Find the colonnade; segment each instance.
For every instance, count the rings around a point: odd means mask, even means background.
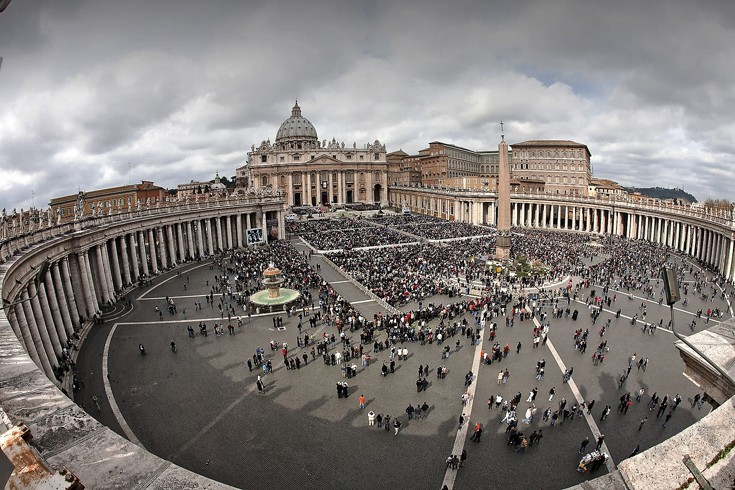
[[[285,235],[284,211],[282,205],[269,209],[253,206],[243,209],[237,207],[192,215],[186,213],[172,214],[165,219],[150,219],[138,224],[133,220],[108,227],[102,230],[89,230],[80,237],[65,236],[59,239],[67,244],[61,253],[47,255],[48,270],[40,281],[28,279],[34,274],[29,274],[13,288],[12,296],[3,301],[11,306],[6,311],[12,329],[34,363],[53,381],[60,381],[65,349],[69,347],[83,323],[101,315],[101,306],[115,302],[129,286],[159,273],[182,262],[212,255],[219,251],[255,244],[247,238],[252,230],[263,230],[261,236],[264,242],[274,227],[282,239]]]
[[[711,213],[693,210],[689,206],[653,205],[630,200],[619,200],[536,194],[511,194],[511,224],[516,227],[585,232],[619,236],[631,239],[640,239],[667,246],[677,251],[688,255],[717,270],[728,279],[735,278],[735,220],[726,213],[718,212]],[[391,204],[397,208],[408,207],[414,212],[454,221],[460,221],[480,225],[495,225],[497,221],[497,197],[495,193],[472,190],[407,186],[390,187]]]

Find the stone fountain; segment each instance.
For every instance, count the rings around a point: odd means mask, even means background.
[[[280,287],[284,280],[280,270],[271,262],[263,273],[263,284],[265,289],[258,292],[250,296],[250,300],[259,310],[263,307],[268,307],[270,311],[277,309],[285,309],[287,305],[295,301],[300,297],[300,293],[296,290]]]

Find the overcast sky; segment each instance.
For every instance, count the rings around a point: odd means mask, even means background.
[[[594,174],[626,185],[680,187],[699,198],[732,198],[735,181],[735,1],[513,1],[367,1],[13,0],[0,17],[0,207],[45,207],[52,197],[148,179],[166,187],[235,173],[252,145],[275,137],[277,128],[290,114],[295,98],[321,138],[362,145],[379,138],[392,151],[416,152],[434,139],[477,150],[497,149],[500,119],[510,143],[531,139],[572,139],[590,147]]]

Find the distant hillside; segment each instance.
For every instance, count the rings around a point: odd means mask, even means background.
[[[654,198],[663,199],[678,199],[685,200],[692,203],[697,202],[697,199],[692,195],[679,188],[672,189],[656,187],[644,188],[626,187],[626,192],[631,193],[638,192],[643,195]]]

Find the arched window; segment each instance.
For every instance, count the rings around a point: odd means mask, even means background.
[[[261,178],[261,185],[263,186],[267,186],[268,184],[268,177],[267,175],[263,175]]]

